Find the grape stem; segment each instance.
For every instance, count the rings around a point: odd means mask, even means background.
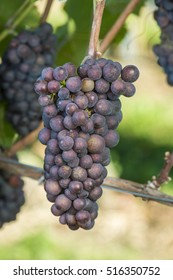
[[[96,58],[97,57],[98,45],[100,31],[102,20],[103,13],[105,5],[105,0],[94,0],[94,13],[92,25],[90,37],[88,52],[88,56],[94,58]]]
[[[4,30],[0,33],[0,41],[4,40],[9,34],[13,34],[15,29],[20,23],[28,14],[32,9],[34,5],[34,2],[26,1],[26,5],[25,2],[23,4],[15,14],[12,18],[13,19],[9,19],[5,26],[6,26]],[[20,14],[19,12],[20,10]]]
[[[141,0],[131,0],[128,4],[124,10],[120,15],[109,31],[103,39],[100,45],[100,47],[99,51],[102,53],[104,53],[110,45],[113,40],[116,36],[119,31],[123,25],[130,13],[134,10],[136,6],[140,1]]]
[[[173,207],[173,196],[167,195],[159,191],[158,188],[164,183],[168,182],[169,178],[169,173],[173,166],[173,153],[167,152],[165,154],[165,162],[163,167],[159,175],[150,182],[146,184],[142,184],[128,180],[123,179],[119,178],[115,178],[107,177],[104,181],[102,187],[108,189],[124,193],[132,194],[136,197],[140,197],[146,201],[153,201],[169,206]],[[10,171],[15,174],[22,176],[31,178],[36,180],[41,181],[40,178],[42,178],[44,173],[42,168],[37,167],[23,164],[11,159],[7,157],[3,154],[0,154],[0,168],[6,171]]]
[[[40,130],[43,128],[43,123],[41,122],[38,128],[33,131],[26,136],[21,139],[12,145],[12,147],[4,152],[8,157],[10,157],[14,155],[20,150],[24,149],[27,146],[32,144],[36,139]]]
[[[48,16],[53,2],[53,0],[47,0],[47,1],[44,11],[40,20],[40,24],[46,22]]]

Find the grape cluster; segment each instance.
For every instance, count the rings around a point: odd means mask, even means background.
[[[23,181],[19,176],[8,173],[1,170],[0,171],[0,228],[4,225],[2,224],[12,221],[16,219],[17,214],[20,210],[21,206],[23,205],[25,201],[23,189],[24,182]]]
[[[41,110],[34,92],[34,83],[40,74],[41,71],[44,67],[52,65],[55,52],[56,37],[52,33],[52,29],[51,25],[47,23],[44,23],[34,30],[24,30],[17,36],[12,39],[7,50],[2,58],[2,63],[0,66],[0,77],[1,81],[0,86],[4,98],[7,102],[7,118],[12,124],[20,136],[25,136],[38,127],[41,120]]]
[[[42,144],[46,145],[44,163],[45,179],[45,183],[44,187],[47,194],[47,198],[52,204],[51,211],[55,216],[59,216],[59,220],[61,224],[67,224],[70,229],[75,230],[79,228],[90,229],[94,226],[95,220],[98,214],[98,206],[96,201],[102,196],[102,190],[101,186],[107,174],[106,166],[110,163],[110,149],[118,144],[119,140],[119,136],[116,130],[122,118],[120,95],[129,97],[135,94],[135,88],[132,83],[137,80],[139,73],[137,67],[130,65],[123,68],[120,63],[102,58],[96,60],[90,58],[77,68],[71,63],[67,63],[54,69],[50,67],[43,69],[41,75],[35,84],[35,91],[39,96],[38,100],[43,110],[43,116],[44,127],[39,134],[39,139]]]
[[[155,0],[155,4],[159,7],[158,8],[154,13],[154,17],[161,30],[161,34],[160,37],[161,41],[160,44],[155,45],[153,48],[154,53],[157,55],[158,59],[158,63],[164,70],[167,76],[167,81],[169,85],[173,86],[173,1],[171,0]]]

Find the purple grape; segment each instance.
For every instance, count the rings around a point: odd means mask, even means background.
[[[58,97],[61,99],[69,99],[70,95],[70,93],[68,89],[64,87],[62,88],[58,91]]]
[[[53,104],[53,101],[49,95],[40,95],[38,99],[38,101],[39,105],[43,107],[49,105]]]
[[[64,162],[61,154],[57,154],[54,159],[55,164],[59,167],[65,164],[65,162]]]
[[[60,194],[61,190],[61,188],[58,182],[51,179],[48,179],[45,183],[44,187],[46,192],[51,195],[56,196],[59,194]]]
[[[64,68],[66,67],[60,66],[58,67],[56,67],[53,71],[53,75],[54,79],[60,82],[67,79],[68,75],[68,73],[66,69]]]
[[[82,109],[86,109],[88,106],[88,98],[84,95],[82,96],[76,96],[73,101],[74,101],[74,102],[78,107],[78,108]]]
[[[72,201],[63,194],[59,194],[61,195],[58,195],[55,201],[56,208],[61,211],[64,212],[68,210],[71,206],[72,205]]]
[[[59,181],[59,185],[62,187],[60,188],[66,189],[68,186],[71,180],[68,178],[66,179],[60,179]]]
[[[92,157],[90,155],[86,155],[82,157],[81,156],[79,164],[82,168],[86,169],[91,168],[91,167],[93,163]]]
[[[78,126],[85,125],[87,121],[87,113],[85,111],[81,110],[74,112],[74,114],[72,116],[72,121],[75,126]]]
[[[72,173],[71,175],[72,179],[78,181],[82,182],[86,180],[87,176],[87,171],[83,168],[79,166],[77,167],[76,167],[72,169]]]
[[[87,143],[85,139],[79,137],[75,139],[74,142],[74,147],[73,147],[75,152],[78,153],[82,153],[83,150],[87,148]]]
[[[101,78],[95,82],[95,90],[99,93],[101,94],[106,93],[108,92],[109,88],[110,87],[109,82],[108,82],[102,78]]]
[[[53,80],[53,68],[51,67],[47,67],[43,69],[41,73],[41,79],[47,81],[48,82],[52,80]]]
[[[68,151],[68,150],[72,149],[73,145],[74,145],[74,141],[71,137],[67,136],[66,137],[62,139],[59,141],[59,145],[60,149],[64,151]]]
[[[40,142],[44,145],[48,145],[47,144],[50,139],[51,134],[51,130],[45,127],[41,129],[38,135],[38,138]]]
[[[94,153],[101,153],[105,146],[105,143],[104,138],[96,134],[92,134],[88,140],[87,144],[88,146],[88,150],[91,154]]]
[[[64,211],[60,209],[57,209],[56,204],[53,204],[51,207],[51,211],[54,216],[58,216],[62,215],[62,214]]]
[[[69,62],[70,63],[66,63],[63,65],[63,69],[64,67],[66,69],[68,73],[68,77],[70,77],[74,76],[76,72],[76,68],[75,65]]]
[[[34,85],[34,89],[37,94],[44,94],[42,95],[47,94],[48,94],[48,91],[47,82],[43,80],[38,80]]]
[[[69,189],[70,188],[66,188],[64,192],[64,193],[69,199],[73,201],[74,200],[78,197],[77,196],[76,194],[71,192]]]
[[[69,184],[69,189],[73,194],[77,194],[81,193],[81,192],[83,189],[83,184],[79,181],[71,181]]]
[[[79,164],[79,159],[80,158],[76,157],[70,161],[68,161],[68,166],[70,166],[72,168],[77,167]]]
[[[93,163],[93,164],[90,169],[87,170],[88,176],[93,179],[95,179],[99,178],[103,171],[103,166],[99,163]]]
[[[85,190],[90,192],[96,185],[95,180],[91,179],[92,178],[88,178],[83,182],[84,188]]]
[[[43,113],[44,113],[50,118],[55,117],[56,116],[58,112],[56,106],[53,104],[49,105],[48,105],[43,108]]]
[[[63,121],[63,123],[64,127],[68,129],[68,130],[72,130],[76,128],[78,126],[74,124],[72,120],[72,117],[68,115],[66,116],[65,117]]]
[[[58,141],[55,139],[50,139],[47,143],[47,147],[50,152],[54,155],[58,154],[60,151],[58,144]]]
[[[66,80],[66,86],[69,90],[70,91],[74,93],[78,92],[79,91],[80,91],[82,84],[80,77],[76,76],[75,77],[71,77]]]
[[[108,100],[106,100],[102,99],[98,101],[94,107],[94,111],[99,114],[104,116],[109,115],[112,113],[112,102]]]
[[[83,224],[84,224],[90,220],[91,218],[89,212],[85,210],[80,210],[80,212],[79,210],[75,216],[78,223],[79,222]]]
[[[76,152],[72,149],[65,151],[62,152],[62,159],[66,162],[68,163],[72,161],[76,160],[77,156]]]
[[[103,77],[106,81],[111,82],[112,82],[118,79],[119,76],[121,72],[119,68],[118,66],[117,68],[117,65],[113,63],[107,63],[103,68]]]
[[[99,65],[97,64],[95,64],[90,67],[89,68],[87,72],[88,78],[90,78],[92,80],[97,80],[101,78],[102,76],[102,71]]]
[[[114,95],[116,96],[114,97],[118,97],[122,94],[124,94],[126,88],[125,85],[124,81],[120,80],[117,80],[111,83],[111,90],[113,94]]]
[[[104,137],[105,143],[108,148],[111,148],[117,145],[119,141],[119,136],[118,132],[113,130],[109,130],[108,132]]]
[[[68,226],[76,226],[77,225],[77,221],[76,220],[75,215],[69,214],[71,213],[66,213],[66,222]]]
[[[59,91],[60,87],[60,83],[59,82],[55,80],[52,80],[48,82],[47,86],[49,93],[57,93]]]
[[[64,118],[62,117],[64,116],[58,115],[57,116],[50,119],[50,126],[53,131],[58,132],[64,129],[63,122]]]
[[[127,97],[130,97],[134,95],[136,91],[136,89],[134,85],[129,82],[125,82],[125,91],[123,95]]]
[[[94,124],[94,128],[98,128],[102,127],[106,125],[106,120],[104,116],[100,114],[96,113],[94,113],[93,115],[92,113],[91,120],[92,120]]]
[[[49,172],[50,178],[52,178],[54,180],[59,180],[60,178],[58,174],[59,167],[57,165],[53,165],[50,169]]]
[[[63,166],[60,166],[58,170],[58,174],[61,178],[66,179],[68,179],[70,177],[72,170],[69,166],[65,165],[61,165]]]
[[[77,70],[78,75],[82,78],[88,77],[87,76],[87,70],[89,69],[89,65],[85,64],[83,64],[79,66]]]
[[[89,91],[91,92],[88,92],[85,94],[88,99],[88,106],[86,107],[90,108],[93,108],[95,104],[96,104],[98,100],[98,96],[97,95],[94,91]]]
[[[89,195],[89,198],[94,201],[98,200],[102,195],[103,191],[101,187],[97,186],[99,187],[96,187],[92,190],[91,191]]]
[[[73,207],[78,211],[83,210],[86,205],[86,199],[78,198],[76,198],[73,202]]]
[[[77,105],[74,103],[71,102],[67,104],[65,110],[66,114],[72,116],[74,112],[75,112],[79,109]]]
[[[126,82],[131,82],[131,83],[136,81],[139,77],[139,71],[137,67],[133,65],[128,65],[124,67],[121,72],[121,78]]]

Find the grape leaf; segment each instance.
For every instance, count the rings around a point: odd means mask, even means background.
[[[9,148],[13,144],[14,140],[16,137],[16,133],[14,129],[12,127],[10,123],[6,121],[5,112],[5,110],[6,106],[4,102],[1,102],[0,105],[0,146],[4,148]]]
[[[63,63],[68,60],[76,64],[80,64],[83,59],[87,53],[93,16],[93,12],[92,1],[85,0],[81,1],[79,0],[74,1],[69,1],[65,4],[64,9],[66,12],[68,17],[68,21],[65,29],[64,27],[57,29],[57,36],[60,31],[62,37],[66,38],[59,47],[58,52],[57,60],[59,65]],[[109,30],[129,2],[128,0],[118,1],[111,0],[107,0],[106,3],[103,15],[102,25],[101,26],[100,39],[104,39],[103,38]],[[113,42],[118,44],[124,37],[127,31],[124,25],[117,35],[115,40]],[[70,21],[73,21],[75,28],[74,32],[72,33],[69,32],[69,28],[66,27],[70,25]],[[136,9],[135,8],[135,13],[138,13],[142,5],[144,4],[145,0],[142,0],[138,5]]]

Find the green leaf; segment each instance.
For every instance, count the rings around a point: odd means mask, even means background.
[[[6,31],[7,35],[4,40],[3,38],[0,45],[0,54],[2,55],[4,52],[9,42],[12,38],[14,36],[23,29],[28,28],[36,27],[39,23],[40,16],[36,7],[36,6],[32,4],[36,1],[34,0],[27,0],[23,1],[19,0],[12,1],[8,0],[2,0],[1,2],[0,17],[0,37],[2,38],[1,35]],[[7,27],[6,28],[6,23],[11,24],[11,28]],[[13,28],[14,24],[16,26]],[[25,4],[26,2],[26,6],[25,8]],[[22,11],[21,7],[23,7]],[[25,17],[24,13],[26,13]],[[12,20],[11,22],[9,21]]]
[[[92,5],[93,1],[83,0],[84,1],[77,0],[75,1],[68,1],[64,7],[64,9],[68,16],[68,20],[65,26],[57,30],[57,36],[60,31],[61,35],[61,38],[66,38],[60,44],[58,51],[57,61],[59,65],[64,64],[67,60],[79,65],[83,59],[87,54],[92,23],[93,13],[93,7]],[[103,15],[100,35],[100,39],[103,39],[121,13],[122,13],[126,6],[130,2],[127,0],[119,1],[111,0],[107,0]],[[124,25],[117,35],[113,43],[118,44],[124,37],[127,31]],[[135,13],[139,12],[139,11],[145,0],[144,0],[139,3],[137,8],[135,9]],[[69,31],[71,24],[73,24],[74,28],[72,32]]]
[[[16,137],[17,136],[15,131],[9,122],[6,121],[5,111],[6,107],[4,102],[1,102],[0,107],[0,146],[4,148],[8,148],[11,147]]]

